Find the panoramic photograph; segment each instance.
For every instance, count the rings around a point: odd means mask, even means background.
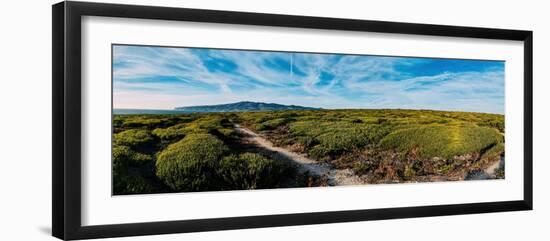
[[[416,183],[505,179],[505,122],[504,61],[385,56],[329,53],[317,53],[130,45],[113,44],[112,52],[112,195],[289,188]]]

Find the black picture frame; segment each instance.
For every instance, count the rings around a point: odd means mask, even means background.
[[[52,17],[53,31],[52,35],[53,125],[52,173],[53,177],[52,212],[52,235],[61,239],[80,239],[159,234],[283,226],[405,218],[481,213],[526,210],[533,210],[532,171],[532,134],[533,102],[532,73],[533,35],[532,31],[451,26],[314,17],[207,10],[82,2],[66,2],[58,3],[52,6]],[[335,30],[363,31],[370,32],[475,38],[524,41],[524,191],[522,200],[413,207],[394,208],[272,215],[138,223],[91,226],[82,226],[81,221],[81,86],[81,20],[82,16],[95,16],[183,21],[305,28]]]

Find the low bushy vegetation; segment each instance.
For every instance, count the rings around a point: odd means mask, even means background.
[[[120,176],[117,176],[113,184],[113,192],[116,194],[141,194],[154,193],[155,191],[154,187],[147,181],[141,176],[135,175],[129,175],[125,174]]]
[[[455,156],[462,155],[475,152],[480,153],[484,152],[488,148],[503,142],[503,137],[497,130],[485,127],[471,126],[454,126],[433,124],[431,125],[411,127],[406,129],[398,130],[390,134],[382,139],[381,146],[387,148],[393,148],[401,152],[409,152],[413,150],[417,151],[421,158],[428,159],[434,157],[451,158]]]
[[[140,129],[129,129],[131,130],[126,130],[121,132],[114,135],[114,143],[118,145],[122,145],[134,147],[143,146],[141,147],[151,144],[153,141],[153,137],[149,131],[148,130]]]
[[[328,156],[336,157],[343,154],[368,148],[392,149],[401,153],[408,153],[414,149],[419,152],[420,158],[429,159],[433,157],[449,158],[453,156],[476,152],[482,154],[486,149],[503,142],[502,134],[504,130],[504,119],[503,115],[462,112],[452,112],[425,110],[320,110],[240,113],[239,118],[255,131],[269,132],[281,127],[284,132],[276,132],[280,144],[287,145],[297,144],[302,146],[305,153],[316,159],[322,159]]]
[[[180,141],[170,145],[164,150],[159,153],[156,161],[157,175],[163,182],[175,191],[198,191],[209,190],[213,187],[217,186],[216,174],[219,162],[223,156],[228,150],[222,141],[210,134],[189,134]]]
[[[269,159],[259,154],[246,152],[239,155],[231,155],[224,157],[220,163],[219,170],[219,174],[230,189],[247,189],[270,188],[276,187],[280,182],[281,177],[285,176],[288,167],[284,166],[283,163]]]
[[[290,126],[290,142],[296,142],[309,148],[308,154],[313,157],[320,158],[330,155],[334,155],[364,147],[368,145],[375,145],[389,130],[388,126],[378,125],[366,124],[352,120],[348,122],[342,121],[325,122],[309,121],[294,122]]]
[[[468,163],[484,160],[480,166],[488,160],[498,160],[504,153],[504,116],[492,114],[422,110],[292,110],[259,112],[203,113],[168,115],[115,115],[113,122],[113,189],[115,194],[248,189],[284,187],[289,179],[300,179],[293,166],[275,159],[266,152],[260,152],[243,141],[243,135],[235,131],[234,123],[256,132],[279,146],[301,153],[317,161],[328,162],[339,168],[349,168],[357,174],[385,177],[390,176],[408,180],[424,175],[451,175]],[[306,174],[307,183],[313,183]]]
[[[179,124],[177,125],[172,126],[165,128],[157,128],[152,131],[152,135],[153,134],[158,137],[162,140],[171,140],[180,139],[184,137],[189,131],[186,128],[186,124]]]
[[[285,167],[274,162],[269,158],[256,154],[241,154],[239,150],[230,150],[224,142],[239,138],[228,118],[235,115],[213,114],[195,114],[171,116],[163,115],[116,115],[113,122],[114,129],[112,153],[113,157],[113,189],[115,194],[147,193],[162,186],[161,191],[194,191],[261,188],[268,187],[280,179],[279,175]],[[143,178],[150,175],[154,177]]]
[[[112,149],[113,162],[123,166],[134,165],[136,166],[144,164],[148,162],[152,161],[152,156],[134,151],[130,147],[121,145],[114,145]]]
[[[278,118],[270,120],[267,120],[261,123],[256,124],[255,129],[260,131],[263,130],[271,130],[288,123],[294,120],[293,118],[289,117],[285,117],[281,118]]]
[[[112,149],[112,167],[113,191],[116,194],[147,193],[153,192],[153,187],[143,177],[129,174],[129,168],[144,165],[148,162],[152,161],[152,157],[149,155],[137,152],[126,146],[114,145]]]
[[[500,143],[495,144],[485,151],[481,157],[483,160],[483,158],[490,159],[499,158],[502,153],[504,153],[505,145],[503,142],[498,142]]]

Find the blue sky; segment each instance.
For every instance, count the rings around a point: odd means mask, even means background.
[[[227,50],[192,48],[178,48],[113,45],[113,108],[158,109],[170,109],[181,106],[220,104],[241,101],[253,101],[299,105],[331,109],[354,108],[385,108],[426,109],[504,113],[504,61],[464,60],[332,54],[293,53],[283,52]]]

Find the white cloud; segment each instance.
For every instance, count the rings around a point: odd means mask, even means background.
[[[413,74],[401,70],[397,67],[411,67],[429,60],[409,58],[343,55],[334,55],[270,52],[216,50],[208,52],[204,50],[198,52],[183,48],[153,48],[116,46],[115,51],[115,59],[114,80],[115,108],[153,108],[170,109],[177,106],[225,103],[244,100],[293,104],[327,108],[411,108],[459,110],[504,113],[504,78],[503,69],[482,69],[475,71],[441,72],[429,75]],[[216,71],[209,70],[205,61],[212,58],[231,62],[236,65],[236,69],[229,71],[222,70]],[[151,81],[147,82],[139,81],[140,78],[159,78],[165,76],[177,78],[178,82]],[[322,74],[332,75],[332,79],[321,79]],[[290,57],[294,65],[293,75],[290,71]]]

